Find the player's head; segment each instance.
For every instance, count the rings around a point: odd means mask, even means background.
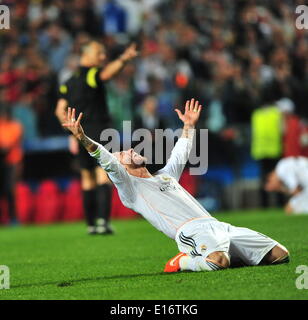
[[[282,185],[282,183],[277,174],[275,171],[272,171],[272,172],[268,174],[267,179],[265,185],[265,190],[269,192],[272,192],[279,191]]]
[[[83,45],[81,49],[81,63],[89,67],[98,67],[102,65],[106,58],[105,48],[100,42],[93,40],[91,40]]]
[[[132,148],[126,151],[117,152],[113,153],[120,163],[126,167],[133,169],[135,168],[144,167],[146,166],[147,158],[135,152]]]

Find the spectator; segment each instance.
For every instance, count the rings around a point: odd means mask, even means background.
[[[15,202],[15,194],[16,184],[20,174],[21,165],[23,154],[21,146],[22,131],[23,131],[21,126],[18,122],[11,120],[8,107],[1,105],[0,108],[0,197],[4,197],[8,204],[8,211],[11,224],[16,224],[17,220]]]
[[[149,159],[149,171],[154,173],[163,167],[165,159],[161,159],[163,163],[155,163],[155,129],[160,129],[165,130],[166,126],[164,120],[159,116],[158,112],[158,100],[153,96],[147,96],[142,103],[139,112],[136,116],[134,120],[134,130],[141,129],[148,129],[149,134],[143,142],[146,145],[150,145],[152,150],[152,159]]]
[[[268,196],[263,189],[263,186],[268,175],[275,167],[282,154],[283,149],[282,146],[282,115],[276,104],[274,102],[272,91],[269,89],[264,91],[264,100],[266,103],[261,107],[255,110],[252,116],[252,144],[251,148],[252,156],[254,159],[259,161],[261,168],[261,173],[262,185],[260,189],[263,207],[269,207],[269,201]]]

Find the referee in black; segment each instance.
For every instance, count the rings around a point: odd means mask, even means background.
[[[92,40],[85,44],[82,48],[80,63],[80,67],[65,84],[61,85],[59,90],[60,94],[55,113],[61,124],[64,123],[64,117],[68,106],[75,108],[78,115],[81,111],[84,116],[84,126],[89,136],[95,140],[100,140],[100,135],[103,130],[112,127],[107,104],[104,82],[110,79],[120,72],[125,64],[137,56],[136,46],[133,44],[128,47],[119,58],[109,63],[103,68],[102,66],[106,58],[105,48],[100,42]],[[105,171],[99,166],[94,158],[90,157],[84,148],[79,148],[78,156],[81,170],[81,184],[83,192],[83,198],[84,208],[88,230],[88,234],[110,234],[113,232],[110,226],[111,196],[111,185]],[[75,143],[77,146],[77,141],[70,137],[70,150]]]

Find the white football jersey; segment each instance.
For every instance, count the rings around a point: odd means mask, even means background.
[[[304,189],[308,189],[308,159],[304,157],[289,157],[284,159],[280,160],[276,168],[276,173],[280,179],[291,192],[294,191],[297,187],[301,187]]]
[[[197,200],[190,195],[178,182],[188,159],[192,146],[192,137],[188,138],[180,138],[177,142],[165,167],[160,170],[152,178],[141,178],[130,175],[113,154],[107,151],[103,146],[99,145],[98,150],[89,154],[97,159],[101,167],[105,170],[117,189],[121,200],[126,207],[130,208],[140,214],[156,228],[174,240],[177,231],[181,226],[190,220],[204,218],[212,220],[216,220],[199,204]]]

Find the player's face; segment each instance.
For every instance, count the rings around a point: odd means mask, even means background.
[[[147,159],[146,157],[142,156],[134,151],[135,150],[131,148],[130,150],[124,151],[114,153],[114,154],[120,162],[121,164],[135,167],[137,166],[138,167],[145,166]]]

